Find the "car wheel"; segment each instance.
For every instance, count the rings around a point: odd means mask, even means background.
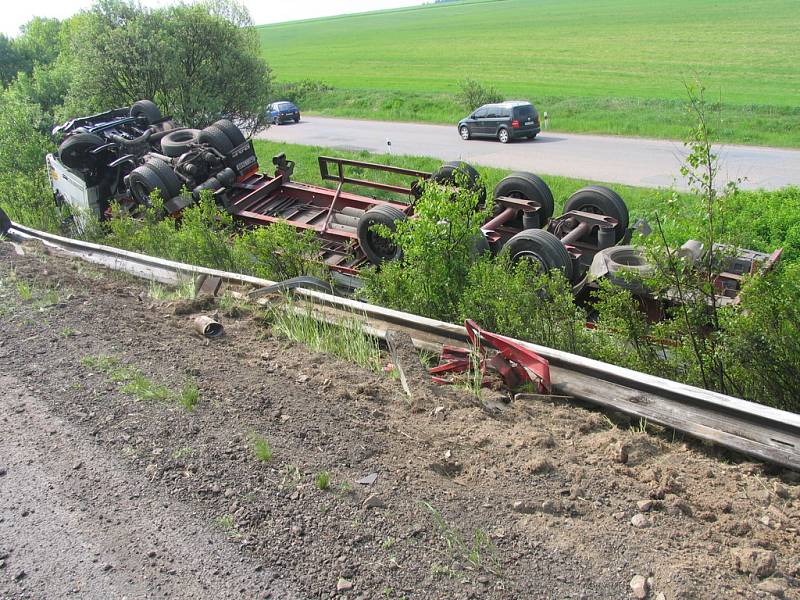
[[[297,123],[300,121],[300,117],[299,115],[294,117],[294,122]]]
[[[467,126],[463,125],[459,130],[460,135],[463,140],[469,140],[471,136],[470,132]]]
[[[504,128],[501,128],[498,132],[498,140],[502,143],[508,143],[509,139],[509,135],[508,131]]]
[[[534,133],[534,134],[527,136],[528,138],[532,140],[536,138],[537,134]]]

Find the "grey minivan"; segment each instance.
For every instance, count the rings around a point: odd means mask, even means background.
[[[534,139],[540,131],[539,114],[532,104],[526,101],[507,101],[500,103],[483,105],[458,123],[458,131],[463,140],[468,140],[473,137],[484,137],[495,138],[504,144],[513,139],[526,138]]]

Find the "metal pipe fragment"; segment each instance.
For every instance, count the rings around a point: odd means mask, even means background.
[[[224,331],[223,325],[211,317],[203,315],[198,317],[194,321],[194,327],[196,331],[205,337],[210,338],[216,338],[222,336]]]

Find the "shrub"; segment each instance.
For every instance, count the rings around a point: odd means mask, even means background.
[[[483,238],[479,228],[491,212],[491,204],[481,208],[478,195],[462,187],[457,193],[433,183],[428,183],[415,206],[415,218],[398,223],[396,231],[392,232],[384,229],[383,233],[395,241],[403,250],[402,260],[385,263],[380,270],[368,271],[365,276],[365,293],[371,302],[447,321],[455,320],[460,315],[459,304],[468,280],[470,266],[478,257],[478,241]]]
[[[321,252],[321,244],[313,231],[306,231],[300,234],[288,223],[277,223],[266,227],[260,227],[242,232],[234,241],[235,262],[238,268],[257,276],[279,281],[303,275],[311,275],[323,278],[328,277],[328,273],[320,263],[318,258]]]
[[[323,82],[307,79],[295,82],[286,82],[274,84],[271,96],[273,101],[287,100],[296,104],[302,108],[302,105],[319,98],[329,92],[333,91],[333,87]]]
[[[480,106],[485,104],[501,102],[504,98],[496,88],[489,86],[484,86],[477,81],[469,78],[466,78],[458,83],[459,91],[456,95],[456,101],[468,110],[472,110]]]

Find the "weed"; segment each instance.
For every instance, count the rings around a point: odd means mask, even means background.
[[[340,483],[337,487],[337,491],[341,496],[352,494],[353,492],[353,487],[350,483],[345,481]]]
[[[272,316],[272,327],[274,332],[283,337],[300,342],[314,350],[337,356],[376,372],[380,371],[382,363],[379,343],[377,339],[365,333],[356,321],[332,324],[318,320],[314,316],[311,308],[305,309],[300,308],[290,299],[286,304],[275,309]]]
[[[226,514],[220,516],[215,519],[216,524],[228,534],[238,534],[238,531],[235,525],[235,520],[232,514]]]
[[[325,471],[318,473],[315,477],[315,484],[317,488],[321,490],[325,490],[329,489],[330,485],[330,472]]]
[[[381,545],[383,549],[387,550],[391,548],[395,545],[397,541],[395,538],[391,537],[387,537],[382,543]]]
[[[176,401],[188,410],[193,410],[199,400],[200,392],[196,385],[192,382],[185,384],[181,391],[177,392],[166,386],[153,381],[136,368],[132,366],[122,364],[119,358],[109,355],[83,356],[80,361],[83,367],[103,373],[112,381],[123,384],[121,391],[139,400],[148,401]]]
[[[68,326],[66,326],[61,330],[60,334],[62,337],[67,338],[74,336],[77,332],[76,330]]]
[[[155,281],[151,281],[148,290],[148,296],[154,300],[165,301],[188,300],[194,299],[196,295],[195,290],[195,279],[187,280],[175,287],[167,287]]]
[[[193,447],[183,447],[174,451],[172,455],[172,459],[178,460],[190,456],[193,452]]]
[[[630,425],[629,430],[633,433],[638,433],[642,434],[647,433],[648,426],[648,422],[646,418],[640,418],[637,425]]]
[[[26,281],[17,280],[16,285],[17,292],[21,300],[28,302],[33,300],[33,292],[31,286]]]
[[[251,441],[251,445],[252,451],[256,459],[261,462],[270,462],[273,457],[273,451],[267,439],[253,433]]]
[[[460,532],[448,524],[440,513],[428,502],[421,503],[431,514],[435,529],[445,544],[449,555],[456,560],[467,560],[475,569],[482,569],[496,575],[500,575],[500,565],[497,555],[497,550],[490,538],[482,529],[475,529],[471,538],[466,541]]]
[[[193,411],[199,400],[200,392],[196,384],[192,382],[185,384],[180,393],[178,399],[179,403],[188,411]]]

